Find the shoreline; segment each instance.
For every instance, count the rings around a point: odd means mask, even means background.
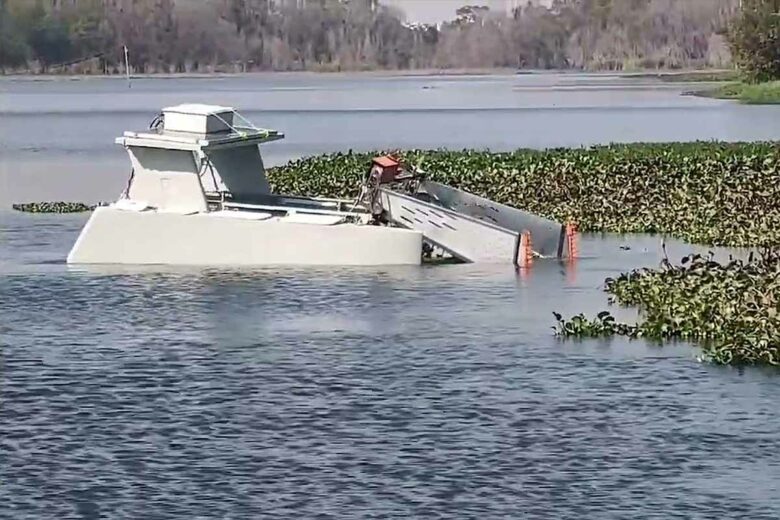
[[[333,77],[346,76],[391,77],[442,76],[478,76],[501,75],[521,75],[525,72],[507,68],[488,68],[486,69],[441,69],[387,70],[324,71],[259,71],[237,72],[203,72],[131,74],[130,79],[135,80],[160,79],[202,79],[275,76],[304,76]],[[124,74],[43,74],[26,72],[0,74],[0,80],[6,79],[24,81],[50,81],[65,80],[74,81],[94,79],[107,79],[128,80]]]
[[[776,105],[780,104],[780,81],[765,82],[767,83],[750,84],[739,82],[729,82],[713,88],[694,91],[683,93],[687,95],[704,98],[725,100],[738,102],[742,104],[755,105]]]
[[[659,71],[655,73],[651,72],[639,72],[634,74],[634,77],[653,79],[657,79],[667,83],[695,83],[699,82],[714,83],[718,83],[733,82],[738,80],[739,76],[737,71],[730,69],[695,69],[697,70]]]
[[[130,80],[211,79],[245,77],[298,76],[337,77],[352,76],[402,78],[428,77],[505,76],[580,75],[597,76],[611,76],[641,79],[657,79],[663,82],[672,83],[720,82],[733,81],[733,71],[721,69],[662,70],[626,71],[565,69],[468,68],[457,69],[407,69],[399,70],[385,69],[373,70],[317,71],[313,70],[297,71],[202,72],[166,73],[153,73],[131,74]],[[87,74],[65,73],[8,72],[0,74],[0,81],[80,81],[113,79],[127,81],[125,74]]]

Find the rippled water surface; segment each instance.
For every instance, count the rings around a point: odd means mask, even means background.
[[[606,305],[600,282],[625,266],[657,263],[656,239],[633,239],[632,251],[620,251],[619,242],[591,237],[583,241],[583,257],[575,267],[538,263],[530,273],[519,274],[510,269],[463,266],[408,268],[227,271],[123,268],[69,268],[60,263],[85,218],[0,214],[4,239],[0,296],[3,375],[1,436],[3,509],[7,518],[247,518],[371,517],[644,518],[777,518],[780,507],[780,418],[777,405],[780,378],[770,372],[716,368],[696,363],[695,351],[685,346],[659,347],[627,341],[560,343],[551,336],[552,311],[594,311]],[[689,249],[677,243],[674,254]]]
[[[780,375],[772,371],[720,368],[697,363],[696,350],[686,345],[660,346],[626,340],[559,342],[552,335],[552,311],[596,313],[606,307],[603,279],[633,267],[656,265],[662,256],[659,237],[582,237],[582,258],[574,265],[541,261],[529,271],[480,266],[349,269],[270,269],[248,270],[67,267],[63,261],[87,216],[20,215],[0,209],[0,480],[0,518],[548,518],[553,519],[704,518],[777,519],[780,515]],[[247,79],[205,80],[203,94],[225,92],[226,101],[246,101],[260,116],[270,95],[281,112],[303,104],[309,113],[276,115],[309,137],[278,152],[277,158],[348,146],[364,119],[353,110],[380,106],[370,127],[393,121],[418,133],[424,146],[454,146],[486,130],[485,109],[493,110],[513,133],[482,135],[485,145],[511,146],[531,135],[523,119],[544,120],[537,109],[561,124],[561,137],[586,142],[594,136],[573,124],[583,112],[618,127],[593,130],[617,137],[616,128],[640,128],[642,117],[702,117],[701,137],[724,128],[747,139],[750,132],[780,136],[773,112],[680,98],[666,89],[598,88],[599,78],[581,79],[574,93],[560,78],[556,92],[506,79],[397,79],[404,86],[435,84],[433,102],[431,121],[415,112],[423,102],[372,82],[369,97],[337,83],[310,85],[299,79],[252,97]],[[181,83],[149,82],[120,97],[114,83],[96,82],[4,84],[1,153],[6,197],[43,199],[84,190],[96,199],[114,195],[125,174],[104,170],[107,164],[124,168],[124,158],[98,151],[116,132],[141,122],[163,102],[194,96],[196,80]],[[455,110],[459,94],[483,107],[465,116]],[[759,121],[752,129],[711,125],[731,118]],[[695,248],[670,242],[669,255],[677,258]],[[471,82],[487,81],[491,96],[478,97]],[[611,99],[624,108],[582,109]],[[550,139],[552,129],[536,124],[538,139]],[[389,144],[362,133],[365,147]],[[389,123],[387,136],[405,137],[399,127]],[[9,120],[28,134],[9,133]],[[407,112],[391,110],[393,103],[405,103]],[[529,107],[504,111],[512,101]],[[330,105],[331,113],[312,113]]]

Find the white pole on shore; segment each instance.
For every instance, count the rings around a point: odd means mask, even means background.
[[[125,66],[127,82],[128,82],[128,88],[131,88],[131,81],[129,65],[129,52],[127,46],[123,46],[124,50]]]

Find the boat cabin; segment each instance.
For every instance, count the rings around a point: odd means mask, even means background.
[[[230,107],[196,104],[165,107],[147,132],[127,132],[115,141],[127,149],[132,165],[132,173],[123,197],[123,204],[144,207],[161,212],[187,214],[210,212],[241,211],[235,217],[258,218],[246,212],[255,212],[326,224],[334,223],[344,217],[355,215],[355,208],[349,209],[350,201],[279,196],[271,193],[259,145],[283,139],[285,135],[275,130],[256,127]]]

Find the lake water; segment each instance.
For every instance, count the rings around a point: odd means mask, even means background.
[[[279,164],[296,157],[347,149],[368,150],[379,148],[488,148],[496,150],[586,145],[613,142],[720,140],[764,140],[780,138],[780,107],[742,106],[729,102],[679,95],[692,87],[616,76],[563,74],[455,77],[398,77],[296,74],[260,74],[237,77],[133,80],[131,89],[123,78],[46,81],[0,80],[0,208],[13,202],[60,199],[86,201],[113,200],[124,187],[129,171],[126,155],[112,140],[124,131],[145,129],[162,107],[191,101],[235,106],[255,124],[284,131],[288,138],[262,147],[268,164]]]
[[[780,376],[771,370],[718,368],[696,362],[696,350],[686,345],[660,346],[626,340],[561,342],[552,337],[552,312],[593,314],[607,307],[602,280],[630,268],[656,265],[661,257],[659,237],[583,236],[578,263],[537,262],[530,271],[484,266],[354,269],[210,269],[74,268],[62,262],[87,216],[24,215],[0,210],[0,479],[0,517],[6,518],[579,518],[779,518],[780,514]],[[603,76],[553,75],[456,78],[289,75],[135,81],[131,90],[120,80],[0,81],[0,201],[113,199],[126,181],[127,161],[111,140],[125,129],[143,128],[163,105],[196,100],[239,106],[254,122],[286,131],[288,140],[265,147],[269,163],[325,151],[387,147],[537,147],[637,140],[780,139],[780,108],[750,107],[680,96],[681,87]],[[673,258],[701,249],[671,241],[667,248]]]

